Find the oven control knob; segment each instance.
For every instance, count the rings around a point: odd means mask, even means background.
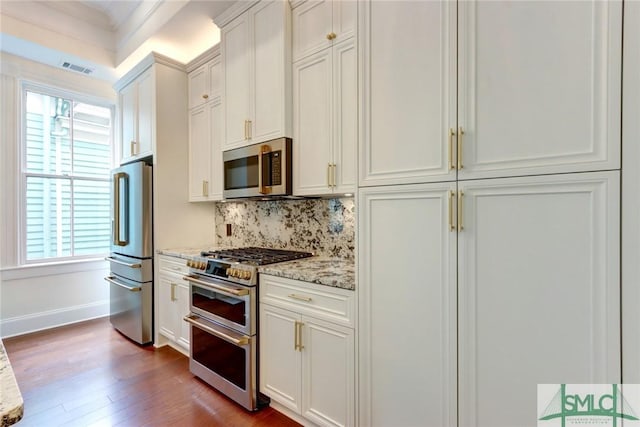
[[[193,263],[192,260],[187,260],[187,263],[186,263],[189,268],[193,267]]]
[[[251,272],[247,271],[244,272],[244,276],[243,278],[248,280],[249,279],[250,279],[252,275]]]
[[[239,271],[235,268],[229,268],[227,271],[228,276],[231,277],[236,277],[238,272]]]
[[[199,269],[201,270],[205,270],[207,266],[207,263],[205,262],[200,262],[198,266]]]

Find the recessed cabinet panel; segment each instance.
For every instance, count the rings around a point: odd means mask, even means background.
[[[155,101],[154,88],[155,86],[153,76],[152,69],[144,74],[137,80],[138,88],[138,138],[135,150],[135,155],[141,157],[152,154],[154,137],[153,130],[155,126],[155,113],[154,109]]]
[[[294,61],[298,60],[307,55],[331,46],[332,42],[331,38],[327,37],[332,31],[332,14],[333,2],[329,0],[316,1],[312,0],[306,2],[293,10],[292,14],[293,38],[293,57]]]
[[[250,118],[249,99],[251,91],[250,87],[251,59],[249,52],[249,39],[248,16],[244,13],[222,29],[222,50],[224,69],[224,90],[223,101],[225,112],[225,146],[231,146],[244,143],[247,133],[247,126],[246,121]]]
[[[188,76],[189,98],[189,109],[194,108],[203,104],[207,101],[209,94],[207,78],[207,65],[203,65],[197,69],[190,72]]]
[[[450,196],[455,187],[453,183],[433,184],[361,189],[359,203],[359,248],[367,248],[360,251],[359,276],[359,361],[360,425],[374,426],[456,426],[456,233],[449,227],[456,216],[455,207]]]
[[[355,36],[357,25],[357,1],[351,1],[333,0],[333,32],[337,35],[333,43],[338,43],[351,37]]]
[[[459,256],[459,405],[461,426],[495,426],[536,425],[536,412],[532,410],[531,402],[536,402],[536,386],[542,383],[620,383],[619,172],[598,173],[585,174],[469,181],[459,186],[464,193],[462,219],[464,230],[459,233]]]
[[[285,81],[290,81],[290,66],[285,68],[285,62],[277,58],[285,58],[283,37],[285,22],[285,15],[280,1],[260,3],[249,11],[252,16],[253,28],[254,63],[253,106],[253,116],[250,133],[251,141],[257,143],[281,137],[283,132],[285,108],[279,107],[285,104],[290,104],[291,100],[285,98],[286,91],[284,87]],[[288,9],[288,5],[285,1],[285,8]],[[289,79],[284,79],[285,74]]]
[[[464,168],[459,171],[459,179],[495,176],[507,176],[620,168],[620,137],[622,1],[541,2],[520,2],[474,2],[460,2],[459,7],[459,76],[458,123],[464,130],[462,160]]]
[[[121,137],[120,154],[121,164],[134,156],[133,145],[137,138],[137,85],[133,82],[124,88],[120,93],[121,123]]]
[[[362,45],[363,71],[362,99],[363,121],[360,173],[360,184],[365,186],[383,184],[455,180],[455,173],[449,169],[450,147],[448,143],[448,124],[455,121],[455,55],[456,37],[455,28],[455,2],[400,2],[372,1],[363,4],[362,11],[365,16],[362,22],[359,41]]]
[[[333,148],[335,185],[334,192],[339,193],[355,193],[357,185],[357,150],[358,100],[357,83],[358,79],[357,68],[357,50],[354,38],[335,45],[333,49],[333,85],[334,95],[333,100],[334,110],[333,114],[334,144]]]
[[[330,192],[329,181],[329,165],[332,161],[332,77],[332,50],[325,50],[317,54],[294,64],[294,82],[293,89],[295,102],[294,117],[294,139],[295,143],[293,168],[294,186],[294,194],[318,194]]]
[[[209,125],[208,108],[205,106],[190,111],[189,120],[189,130],[190,134],[189,139],[189,201],[198,201],[207,200],[209,195],[210,177],[211,165],[211,146],[209,136]]]

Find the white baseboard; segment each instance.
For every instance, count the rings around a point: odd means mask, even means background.
[[[43,330],[109,315],[109,299],[92,303],[25,315],[0,320],[0,337],[5,338]]]

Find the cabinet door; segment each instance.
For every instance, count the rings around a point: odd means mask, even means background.
[[[302,415],[321,426],[355,426],[355,378],[354,363],[355,351],[353,330],[351,329],[307,317],[302,317],[303,324],[301,342],[303,346],[302,353],[302,385],[303,394]]]
[[[536,425],[536,413],[531,409],[536,400],[537,383],[620,383],[619,171],[538,177],[479,180],[459,184],[463,195],[462,221],[464,228],[459,234],[459,368],[460,426],[493,426]]]
[[[461,158],[463,165],[459,179],[612,169],[620,167],[620,123],[622,2],[459,2],[459,124],[464,130]]]
[[[207,64],[208,75],[209,101],[214,100],[222,95],[222,65],[220,56],[218,56],[213,59]]]
[[[208,64],[205,64],[194,70],[188,74],[188,89],[189,109],[197,107],[205,103],[210,96],[208,84],[209,85]]]
[[[362,77],[362,118],[360,172],[360,182],[362,186],[453,180],[457,178],[449,166],[451,151],[448,142],[448,129],[455,120],[455,107],[456,33],[455,24],[456,2],[358,1],[362,18],[358,41],[361,45],[362,69],[359,73]]]
[[[177,308],[177,283],[180,279],[168,274],[161,274],[159,277],[159,323],[160,333],[171,340],[176,341],[181,333],[180,326],[176,321],[178,315]]]
[[[332,45],[332,38],[329,36],[332,32],[332,0],[311,0],[304,3],[292,11],[292,44],[293,62],[307,56]],[[355,6],[356,2],[347,2],[351,3]]]
[[[177,316],[176,320],[179,326],[176,329],[178,344],[188,351],[190,348],[190,324],[182,319],[190,313],[189,298],[190,296],[188,282],[181,279],[176,289],[177,300],[176,303],[176,312]]]
[[[280,1],[266,1],[258,4],[249,10],[251,27],[250,36],[254,52],[250,87],[252,88],[251,121],[249,128],[251,143],[257,143],[284,136],[291,137],[290,130],[285,128],[286,110],[290,115],[291,92],[286,90],[291,78],[291,64],[286,65],[285,58],[289,58],[290,52],[285,54],[286,39],[285,30],[290,26],[284,22],[290,12],[288,2]]]
[[[360,189],[359,204],[359,382],[359,424],[369,426],[456,426],[456,233],[450,229],[456,213],[451,193],[455,188],[455,183],[441,183]]]
[[[120,101],[121,127],[120,161],[123,163],[134,157],[134,145],[137,140],[137,87],[135,81],[124,88],[120,93],[119,99]]]
[[[155,100],[153,72],[153,67],[143,74],[136,80],[138,87],[138,125],[138,138],[135,151],[136,156],[144,157],[153,153],[153,144],[155,120],[154,110]]]
[[[339,43],[355,35],[357,27],[357,2],[353,1],[349,1],[333,0],[333,9],[332,29],[335,36],[333,43]]]
[[[260,391],[274,400],[296,413],[300,413],[301,407],[301,357],[299,351],[295,349],[296,322],[300,320],[300,316],[287,310],[283,310],[266,304],[260,304]]]
[[[349,192],[354,193],[357,186],[357,178],[356,174],[357,164],[357,125],[358,121],[357,112],[357,52],[354,38],[352,38],[344,42],[334,45],[333,51],[333,138],[334,188],[334,192],[343,193]]]
[[[251,59],[249,41],[249,26],[247,14],[243,14],[222,29],[222,60],[224,71],[224,98],[223,102],[225,111],[225,148],[245,144],[247,137],[247,122],[250,118],[249,114]]]
[[[293,168],[294,194],[299,195],[329,194],[333,191],[329,184],[330,165],[332,162],[332,56],[332,52],[329,48],[294,64],[294,80],[293,84],[294,98],[294,139],[295,143]]]
[[[222,149],[223,127],[223,106],[219,97],[212,101],[207,105],[208,111],[209,134],[210,154],[209,186],[208,190],[209,200],[221,200],[223,189],[223,166]]]
[[[189,201],[203,201],[208,200],[210,188],[211,154],[211,148],[209,132],[209,109],[206,105],[190,111],[189,118]]]

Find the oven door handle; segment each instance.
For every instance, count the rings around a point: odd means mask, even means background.
[[[246,346],[249,342],[249,337],[244,336],[237,338],[231,336],[223,332],[210,327],[203,323],[198,321],[200,317],[196,315],[188,315],[183,318],[183,320],[213,335],[226,341],[239,347]]]
[[[234,296],[244,296],[250,293],[249,289],[238,289],[230,288],[206,281],[200,280],[193,276],[184,276],[183,279],[196,284],[211,288],[218,291]]]
[[[123,288],[131,292],[139,292],[143,289],[140,287],[130,287],[126,285],[115,280],[114,281],[115,277],[111,276],[108,276],[103,279],[113,284]]]

